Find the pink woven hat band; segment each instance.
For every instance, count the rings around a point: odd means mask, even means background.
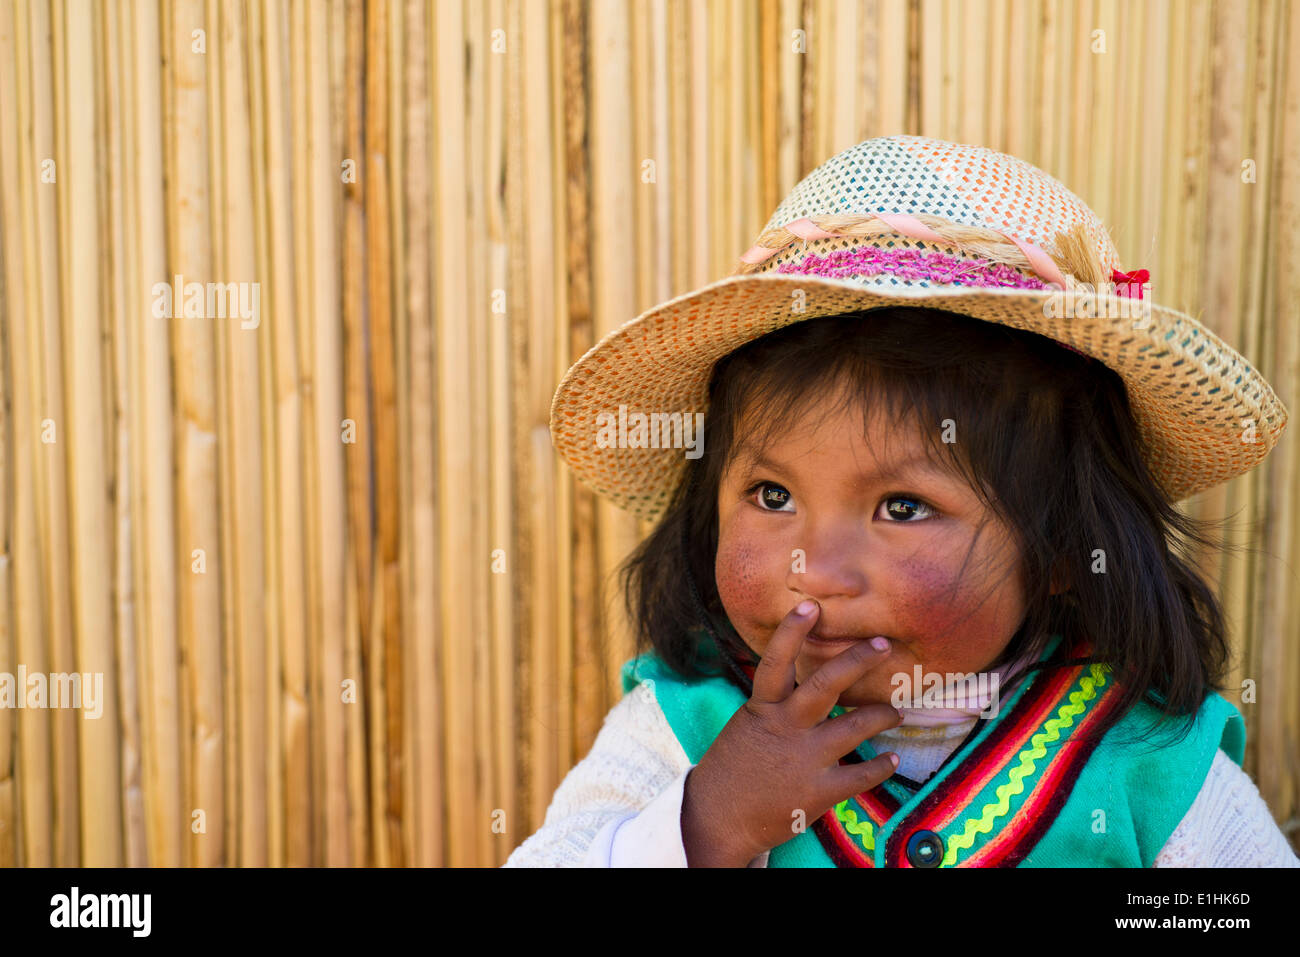
[[[1124,379],[1152,473],[1174,501],[1252,469],[1272,449],[1286,424],[1287,411],[1264,379],[1234,350],[1193,318],[1152,301],[1148,270],[1123,270],[1116,247],[1100,218],[1060,181],[1025,161],[990,149],[909,135],[868,139],[828,159],[796,184],[727,277],[658,305],[605,336],[567,372],[554,397],[551,419],[553,444],[582,481],[623,508],[648,519],[660,515],[689,460],[681,429],[706,410],[708,377],[716,360],[747,342],[797,321],[890,305],[926,306],[1038,333],[1115,370]],[[656,428],[626,430],[640,413],[651,427],[655,417],[678,430],[664,440]],[[618,441],[610,441],[611,416],[619,416]]]

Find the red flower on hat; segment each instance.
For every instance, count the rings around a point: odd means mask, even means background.
[[[1130,298],[1143,299],[1143,284],[1149,281],[1150,275],[1147,269],[1139,269],[1129,273],[1113,270],[1111,280],[1116,286],[1116,294]]]

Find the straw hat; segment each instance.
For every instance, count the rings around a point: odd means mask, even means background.
[[[555,447],[583,482],[624,509],[649,520],[660,516],[690,457],[690,435],[667,427],[674,412],[687,427],[702,422],[711,370],[716,360],[757,337],[806,319],[887,305],[932,307],[1043,334],[1102,362],[1123,378],[1152,473],[1174,502],[1238,476],[1259,463],[1277,443],[1289,415],[1267,382],[1239,354],[1192,317],[1153,303],[1145,294],[1146,271],[1122,273],[1116,248],[1100,218],[1059,181],[1022,160],[986,148],[902,135],[869,139],[829,159],[794,186],[730,276],[655,306],[605,337],[568,370],[554,396],[549,423]]]

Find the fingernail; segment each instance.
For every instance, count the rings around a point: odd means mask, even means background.
[[[807,617],[811,615],[817,606],[815,601],[808,599],[800,603],[796,609],[797,614],[803,617]]]
[[[880,651],[887,651],[890,646],[888,639],[882,636],[877,636],[871,639],[871,643],[872,647]]]
[[[897,768],[899,764],[899,755],[892,753],[889,756],[891,762],[894,767]]]

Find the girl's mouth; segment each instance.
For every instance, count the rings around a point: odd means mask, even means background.
[[[858,642],[869,640],[871,636],[825,636],[819,635],[815,630],[809,632],[807,636],[807,640],[821,646],[832,646],[843,647]]]

